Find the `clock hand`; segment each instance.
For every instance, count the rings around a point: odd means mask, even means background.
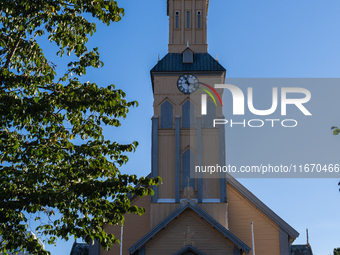
[[[190,85],[190,84],[187,77],[184,76],[185,82],[189,87]]]

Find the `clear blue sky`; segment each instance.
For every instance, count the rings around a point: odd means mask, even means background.
[[[208,23],[208,51],[214,57],[218,54],[220,63],[227,69],[227,77],[232,78],[268,77],[277,78],[340,78],[340,2],[336,0],[319,1],[315,0],[258,1],[235,0],[231,1],[213,0],[209,4]],[[168,18],[166,14],[166,0],[133,1],[119,0],[119,5],[125,9],[125,15],[121,21],[110,26],[98,25],[97,32],[90,40],[90,45],[99,47],[104,67],[100,69],[89,70],[83,81],[89,80],[103,86],[114,84],[126,92],[128,100],[137,100],[141,106],[132,109],[120,128],[105,129],[108,139],[127,144],[135,140],[140,143],[137,152],[131,154],[129,162],[121,171],[132,174],[146,175],[150,172],[151,160],[151,123],[153,98],[149,71],[157,62],[158,54],[162,57],[167,53],[168,35]],[[340,180],[340,174],[338,178],[322,179],[241,179],[239,181],[282,218],[301,234],[294,244],[306,244],[305,228],[309,229],[310,242],[314,255],[331,255],[334,247],[340,247],[339,231],[340,227],[340,196],[338,184]],[[340,158],[336,156],[340,146],[340,137],[331,135],[330,126],[340,125],[340,118],[336,100],[339,87],[328,87],[332,99],[328,101],[328,94],[320,97],[313,109],[320,114],[319,105],[324,111],[322,120],[313,117],[318,124],[316,128],[311,124],[303,138],[301,151],[295,151],[294,159],[311,154],[315,160],[326,161],[330,163],[340,163]],[[247,163],[252,164],[251,160],[262,156],[265,163],[268,158],[249,145],[245,139],[236,144],[227,138],[228,158],[242,152],[242,148],[249,151],[250,158]],[[58,241],[57,246],[45,246],[54,255],[69,254],[73,240],[68,242]],[[288,148],[283,147],[275,152],[278,161],[286,155]],[[271,137],[282,141],[283,134],[277,132]],[[58,69],[63,65],[59,62]]]

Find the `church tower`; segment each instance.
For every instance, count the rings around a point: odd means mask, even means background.
[[[167,214],[171,204],[178,205],[187,198],[190,192],[190,199],[195,202],[201,207],[209,208],[209,212],[216,215],[220,220],[220,224],[227,228],[226,179],[204,178],[203,174],[195,172],[195,166],[212,165],[225,165],[225,143],[223,126],[213,128],[213,119],[222,118],[222,108],[220,103],[215,105],[211,99],[207,101],[207,115],[201,115],[201,96],[215,84],[224,83],[226,69],[207,53],[207,22],[208,0],[168,0],[169,32],[169,52],[151,71],[151,75],[154,98],[154,115],[152,119],[152,176],[162,176],[163,184],[158,187],[154,187],[155,194],[152,198],[152,226],[157,225],[162,219],[159,215]],[[218,95],[222,99],[222,90],[217,90]]]
[[[114,234],[118,238],[123,235],[123,246],[115,245],[108,251],[100,249],[98,242],[90,247],[90,255],[112,255],[117,254],[130,255],[187,254],[226,255],[240,255],[251,254],[254,240],[257,253],[263,255],[290,255],[291,244],[300,234],[290,226],[234,178],[230,176],[227,178],[219,173],[211,174],[203,170],[205,166],[226,166],[225,139],[225,125],[214,126],[214,119],[224,118],[222,110],[222,89],[215,89],[214,84],[224,84],[226,69],[207,52],[207,17],[209,0],[167,0],[167,14],[169,18],[169,37],[168,52],[150,71],[154,101],[153,106],[151,147],[151,172],[149,176],[162,177],[163,183],[153,188],[154,196],[141,198],[135,195],[130,196],[131,205],[145,208],[145,212],[142,216],[131,214],[125,215],[124,227],[116,226],[107,226],[105,232]],[[251,230],[251,221],[254,225],[253,237]]]

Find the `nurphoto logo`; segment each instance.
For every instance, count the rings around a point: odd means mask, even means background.
[[[307,103],[311,99],[311,95],[310,91],[304,88],[294,87],[282,87],[281,90],[280,104],[281,110],[281,116],[287,116],[287,105],[295,105],[304,115],[308,116],[312,115],[303,104]],[[275,122],[279,121],[283,127],[293,127],[297,126],[298,122],[294,119],[286,119],[282,120],[278,119],[251,119],[246,122],[245,118],[242,122],[236,122],[231,119],[229,122],[227,119],[214,119],[213,126],[230,123],[231,127],[236,124],[245,127],[247,122],[249,127],[262,127],[266,122],[270,123],[273,128]],[[219,88],[227,89],[231,92],[233,100],[233,107],[232,111],[233,115],[245,115],[245,97],[241,89],[235,85],[227,84],[215,84],[214,88],[220,89]],[[277,110],[278,106],[278,88],[273,86],[272,91],[272,104],[270,108],[263,110],[256,109],[253,104],[253,88],[248,86],[247,91],[247,105],[250,112],[255,115],[262,116],[267,116],[273,114]],[[201,115],[207,115],[207,94],[201,94]],[[286,98],[289,93],[301,94],[305,96],[302,98]],[[291,123],[290,125],[287,123]],[[212,87],[209,88],[213,89]]]

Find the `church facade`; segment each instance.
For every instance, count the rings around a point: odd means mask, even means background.
[[[213,93],[208,86],[223,83],[227,70],[207,52],[207,19],[209,0],[167,0],[167,13],[169,17],[169,38],[168,53],[150,70],[154,98],[152,122],[152,168],[149,176],[161,176],[164,182],[157,187],[153,187],[155,195],[151,197],[130,197],[132,204],[145,208],[146,212],[142,216],[130,214],[125,216],[122,251],[123,255],[179,254],[227,254],[234,255],[253,254],[253,243],[257,254],[264,255],[291,255],[291,244],[300,234],[276,214],[233,177],[207,178],[206,173],[195,172],[195,166],[212,165],[226,165],[225,144],[225,131],[222,124],[214,128],[213,119],[224,118],[221,105],[217,98],[222,98],[223,89],[217,89]],[[109,255],[120,254],[120,246],[116,245],[108,251],[95,245],[90,247],[90,255]],[[106,231],[114,234],[118,239],[121,235],[121,226],[107,226]],[[202,107],[201,101],[209,90],[212,95],[206,101],[206,109]],[[250,226],[253,222],[253,232]]]

